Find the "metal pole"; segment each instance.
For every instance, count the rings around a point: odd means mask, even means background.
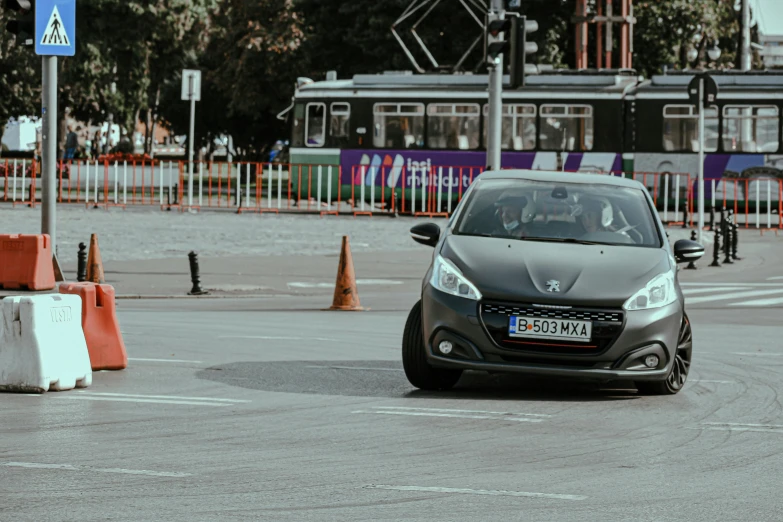
[[[697,184],[698,188],[698,228],[697,241],[701,243],[704,224],[704,150],[705,145],[704,132],[704,118],[705,104],[703,103],[704,91],[704,78],[699,80],[699,96],[698,100],[699,106],[699,151]]]
[[[489,109],[488,132],[487,165],[488,169],[498,170],[501,166],[502,98],[503,66],[503,54],[499,54],[495,61],[489,65]],[[504,19],[503,0],[492,0],[492,5],[489,17],[489,22]]]
[[[57,151],[57,56],[43,56],[42,61],[42,111],[43,115],[42,130],[42,146],[41,150],[42,162],[42,233],[50,236],[52,247],[52,252],[56,252],[56,173]]]
[[[751,70],[750,21],[750,11],[749,0],[741,0],[741,9],[742,21],[741,26],[742,30],[741,34],[740,57],[740,70],[745,71]]]
[[[192,74],[188,78],[189,83],[190,111],[189,143],[189,165],[188,188],[188,206],[192,208],[193,202],[193,174],[194,144],[195,111],[194,82],[194,78]]]

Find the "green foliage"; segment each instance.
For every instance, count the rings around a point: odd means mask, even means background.
[[[699,51],[698,65],[707,65],[706,49],[717,40],[722,53],[717,65],[722,68],[733,68],[738,45],[737,38],[740,28],[737,14],[733,8],[734,2],[725,0],[648,0],[634,3],[634,14],[638,21],[634,31],[634,66],[643,74],[648,76],[661,71],[664,66],[683,69],[688,67],[686,55],[689,48],[693,47]]]
[[[387,0],[383,2],[348,2],[344,0],[91,0],[78,2],[76,57],[60,59],[60,108],[69,107],[73,116],[85,122],[102,123],[111,112],[116,122],[133,132],[138,121],[161,120],[182,135],[189,130],[189,102],[179,99],[182,68],[202,69],[202,96],[196,111],[196,142],[203,145],[219,134],[233,134],[235,145],[243,151],[259,153],[275,140],[288,137],[287,127],[275,116],[289,105],[297,76],[322,79],[327,70],[336,70],[341,78],[390,70],[414,69],[389,29],[410,4],[410,0]],[[716,39],[722,51],[718,67],[732,67],[736,62],[739,23],[733,0],[634,0],[634,67],[647,77],[667,67],[685,68],[687,51],[693,45],[699,52],[699,64],[707,64],[706,50]],[[40,113],[40,60],[31,49],[19,46],[5,30],[0,38],[0,125],[11,116]],[[574,67],[574,25],[575,0],[523,2],[523,13],[540,24],[532,38],[540,47],[531,62]],[[417,30],[440,65],[453,65],[481,33],[481,27],[468,14],[459,0],[443,0]],[[398,30],[420,66],[434,68],[409,32],[423,10],[401,24]],[[463,71],[485,72],[480,63],[484,45],[480,41],[463,65]],[[8,15],[0,11],[0,26],[4,26]]]
[[[13,35],[5,31],[5,24],[16,14],[4,9],[0,9],[0,64],[0,136],[9,118],[25,115],[36,115],[40,113],[41,86],[41,62],[29,48],[17,44]]]

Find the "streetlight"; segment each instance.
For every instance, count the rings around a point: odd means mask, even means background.
[[[714,62],[718,60],[720,57],[722,53],[720,48],[718,47],[717,42],[715,42],[713,47],[708,49],[707,52],[709,59]]]
[[[698,57],[698,50],[692,47],[687,51],[686,57],[688,62],[692,63],[696,61]]]

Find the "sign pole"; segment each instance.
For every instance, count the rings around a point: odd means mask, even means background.
[[[698,123],[699,143],[698,175],[697,179],[698,191],[698,222],[697,241],[701,243],[702,239],[704,224],[704,149],[705,145],[704,126],[704,112],[706,108],[704,101],[704,78],[699,78],[699,100],[698,104],[699,110],[699,119]]]
[[[189,85],[190,111],[189,145],[189,169],[188,192],[188,206],[192,208],[193,202],[193,178],[194,138],[195,116],[195,100],[193,84],[194,82],[194,78],[191,74],[188,78]]]
[[[41,153],[42,163],[41,167],[42,195],[42,233],[50,236],[53,254],[56,250],[56,178],[57,144],[57,56],[42,56],[42,142]]]
[[[503,73],[503,55],[499,54],[495,61],[489,66],[489,85],[488,100],[489,108],[488,129],[487,168],[493,170],[499,170],[501,166],[502,99]],[[492,6],[489,21],[502,20],[504,16],[503,9],[503,2],[499,0],[492,0]]]

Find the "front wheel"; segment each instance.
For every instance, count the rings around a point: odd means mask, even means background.
[[[461,376],[462,370],[434,368],[426,360],[426,348],[422,331],[421,310],[421,300],[415,304],[410,313],[405,326],[402,345],[402,358],[405,374],[411,384],[418,388],[426,390],[444,390],[452,388],[457,382]]]
[[[651,395],[673,395],[679,392],[684,386],[688,376],[691,363],[692,351],[692,334],[690,322],[686,314],[684,312],[680,330],[674,363],[671,371],[664,381],[651,382],[643,381],[635,383],[640,394]]]

